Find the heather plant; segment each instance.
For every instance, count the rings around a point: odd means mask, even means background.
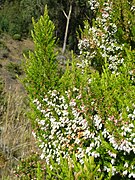
[[[87,179],[92,180],[96,179],[101,180],[103,176],[102,175],[100,171],[97,170],[99,170],[99,166],[96,166],[95,161],[94,163],[94,158],[90,156],[91,157],[86,157],[85,155],[84,161],[84,165],[83,165],[79,162],[78,161],[75,155],[73,153],[72,159],[67,159],[60,157],[60,162],[59,166],[54,160],[51,160],[52,166],[47,166],[46,173],[47,171],[46,178],[47,180],[50,179],[55,179],[57,176],[57,179],[69,180],[76,180]]]
[[[135,148],[134,143],[135,133],[134,129],[135,107],[134,103],[135,97],[134,92],[135,88],[130,79],[128,68],[125,63],[121,69],[121,73],[117,74],[112,74],[110,70],[108,70],[107,63],[101,76],[97,72],[91,76],[87,83],[82,87],[80,82],[80,88],[70,88],[64,93],[57,90],[50,91],[47,93],[42,101],[34,100],[34,102],[37,108],[42,115],[42,119],[36,119],[37,127],[33,133],[34,137],[39,140],[39,146],[42,150],[41,158],[46,159],[48,165],[50,162],[50,158],[54,158],[59,165],[60,161],[60,157],[61,155],[66,158],[72,156],[73,151],[75,151],[75,156],[81,164],[84,164],[83,159],[85,155],[94,157],[97,165],[100,165],[100,170],[105,173],[105,178],[108,178],[108,173],[112,173],[113,176],[119,173],[121,177],[135,177],[134,171],[135,159],[134,160]]]
[[[62,179],[70,168],[67,164],[68,159],[73,167],[71,175],[70,173],[71,179],[76,171],[75,169],[74,158],[75,157],[79,167],[83,169],[77,171],[77,173],[81,171],[80,176],[83,179],[83,173],[87,163],[86,162],[90,157],[94,157],[95,166],[97,170],[94,174],[95,177],[100,171],[102,179],[111,179],[112,175],[115,179],[118,175],[121,178],[135,178],[135,121],[135,107],[134,62],[135,55],[133,51],[125,49],[124,62],[121,56],[123,49],[118,43],[115,47],[116,41],[113,39],[111,33],[106,45],[106,35],[103,43],[105,43],[105,49],[93,48],[96,52],[100,57],[94,56],[95,60],[102,60],[105,62],[100,64],[102,71],[90,73],[90,65],[84,50],[81,52],[82,64],[73,56],[71,65],[68,62],[64,72],[61,76],[58,73],[58,68],[55,64],[55,55],[53,51],[54,43],[54,39],[52,35],[53,26],[47,14],[47,9],[45,9],[45,14],[36,24],[34,21],[34,32],[33,36],[36,47],[34,52],[29,54],[29,58],[26,58],[26,76],[25,81],[28,92],[32,101],[31,102],[35,113],[33,114],[34,129],[32,133],[38,143],[38,145],[41,150],[40,158],[46,161],[47,167],[54,170],[54,174],[48,169],[49,176],[54,176],[58,179]],[[113,68],[110,68],[110,64],[114,62],[108,58],[115,57]],[[108,16],[108,8],[110,12],[110,6],[109,8],[105,2],[105,13],[107,10],[107,18]],[[109,50],[108,44],[114,48]],[[120,67],[117,63],[120,57]],[[105,22],[109,23],[105,15],[106,20]],[[107,32],[106,27],[103,32]],[[103,28],[101,26],[98,31]],[[104,52],[106,56],[102,56]],[[40,175],[40,167],[39,169],[39,177]],[[88,174],[90,170],[86,170]],[[88,52],[90,50],[88,45]],[[89,55],[91,56],[91,50]],[[50,23],[48,27],[48,22]]]
[[[58,75],[57,76],[57,71],[56,67],[57,67],[56,57],[56,53],[54,53],[55,41],[55,39],[53,35],[54,29],[55,28],[53,23],[52,22],[49,18],[47,8],[46,6],[44,13],[44,16],[41,16],[38,22],[36,23],[33,18],[33,25],[34,29],[32,32],[32,36],[35,46],[34,52],[29,51],[29,57],[25,56],[24,71],[25,69],[26,76],[23,80],[25,87],[27,90],[31,98],[35,97],[37,95],[38,97],[47,91],[54,86]]]
[[[107,60],[109,69],[113,72],[117,71],[118,67],[122,64],[124,60],[123,55],[123,44],[119,44],[115,36],[117,31],[117,27],[115,23],[113,21],[113,14],[112,1],[109,0],[94,4],[94,1],[91,5],[92,9],[97,12],[96,18],[93,20],[93,24],[91,28],[90,24],[86,21],[85,20],[85,24],[81,39],[79,41],[78,47],[80,51],[80,58],[82,62],[78,65],[82,67],[82,68],[87,64],[94,67],[96,69],[101,73],[102,71],[102,67],[104,64],[104,59],[106,58]]]

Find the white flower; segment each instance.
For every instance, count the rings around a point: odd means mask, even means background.
[[[123,175],[127,175],[128,171],[126,169],[124,172],[123,170]]]
[[[110,156],[111,157],[115,158],[116,159],[117,154],[113,153],[109,150],[108,153]]]
[[[124,164],[124,167],[128,168],[129,166],[127,162]]]
[[[81,159],[78,161],[82,164],[84,164],[84,163],[83,159]]]
[[[128,177],[131,178],[131,177],[135,178],[135,172],[134,174],[133,172],[129,174]]]
[[[72,107],[76,106],[76,102],[73,100],[72,101],[71,100],[69,104],[71,107],[74,106]]]
[[[116,171],[116,169],[113,165],[112,167],[112,175],[114,175]]]
[[[36,103],[38,106],[39,102],[38,99],[36,99],[32,101],[34,102],[32,103]]]
[[[68,109],[68,105],[66,103],[64,106],[64,110],[67,110]]]
[[[43,127],[45,124],[45,120],[40,120],[38,124],[42,125]]]
[[[89,138],[90,134],[90,132],[87,128],[83,133],[83,136],[87,138]]]
[[[95,152],[93,152],[92,151],[91,156],[96,157],[94,158],[100,157],[100,154]]]
[[[78,89],[75,87],[74,86],[73,91],[77,91],[78,93],[79,89]]]
[[[33,130],[32,133],[32,134],[34,138],[36,138],[36,134]]]
[[[53,96],[51,97],[54,97],[58,94],[56,90],[53,90],[51,95]]]
[[[97,126],[97,130],[98,130],[102,128],[102,124],[101,121],[102,121],[100,117],[98,115],[94,115],[94,121],[96,128]]]
[[[63,112],[63,116],[68,116],[68,111],[66,110],[61,111]]]
[[[45,156],[46,155],[42,153],[40,156],[41,159],[44,159]]]
[[[89,156],[91,153],[92,147],[87,147],[86,150],[86,152]]]
[[[76,138],[74,143],[79,144],[80,143],[80,139]]]
[[[115,163],[115,159],[112,159],[111,162],[111,164],[114,164]]]
[[[50,169],[53,170],[53,166],[51,165],[50,164]]]

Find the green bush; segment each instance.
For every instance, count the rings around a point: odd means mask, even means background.
[[[96,166],[94,160],[94,158],[90,156],[91,157],[86,157],[85,155],[84,162],[83,166],[79,161],[78,163],[78,161],[74,154],[71,159],[66,159],[61,157],[60,164],[57,163],[52,160],[51,161],[52,166],[47,166],[46,171],[46,180],[56,179],[67,180],[89,180],[87,179],[92,180],[96,179],[101,180],[102,178],[103,177],[101,172],[100,171],[100,166]]]
[[[10,62],[10,64],[9,62],[6,66],[6,68],[10,73],[12,78],[14,79],[18,78],[16,77],[19,76],[23,74],[23,71],[21,65],[18,65],[20,64]]]
[[[35,48],[34,52],[30,51],[29,53],[29,57],[25,57],[24,68],[26,76],[27,77],[23,80],[26,88],[29,93],[30,96],[32,97],[36,95],[39,97],[41,95],[43,96],[45,92],[52,88],[52,86],[55,86],[56,80],[58,75],[57,74],[58,69],[57,68],[56,53],[54,53],[55,43],[55,39],[53,35],[53,32],[55,27],[51,20],[49,18],[47,8],[45,8],[44,16],[41,16],[38,22],[36,23],[33,18],[33,23],[34,29],[32,33],[33,40],[35,44]]]
[[[41,119],[39,115],[35,120],[36,126],[34,136],[39,140],[39,146],[42,150],[41,158],[45,158],[48,163],[51,157],[60,163],[60,155],[66,158],[68,156],[72,156],[73,150],[79,162],[83,164],[83,158],[86,153],[89,156],[94,156],[96,165],[101,167],[101,172],[104,172],[104,179],[108,178],[110,171],[114,177],[118,174],[122,177],[134,177],[134,165],[135,160],[134,143],[135,134],[134,123],[135,116],[134,113],[135,87],[130,77],[129,73],[134,66],[129,66],[130,63],[123,65],[120,70],[121,73],[117,74],[113,74],[108,69],[107,64],[101,76],[97,73],[91,75],[91,77],[87,83],[85,74],[80,75],[79,71],[75,70],[75,73],[69,71],[63,78],[61,86],[58,90],[49,91],[42,100],[35,99],[34,102],[37,108],[37,110],[41,115]]]
[[[21,35],[19,34],[14,34],[13,37],[14,40],[21,40]]]
[[[37,179],[41,180],[44,179],[46,173],[45,168],[45,162],[41,161],[38,154],[37,153],[33,153],[33,154],[26,158],[21,160],[14,172],[15,176],[19,178],[20,179],[26,180]]]
[[[67,164],[67,159],[72,157],[74,152],[77,163],[78,171],[84,172],[87,162],[90,161],[89,157],[94,157],[95,167],[98,167],[101,174],[102,179],[109,179],[118,177],[121,179],[130,179],[135,177],[134,169],[135,165],[135,150],[134,146],[135,132],[135,106],[134,65],[135,67],[134,61],[135,55],[133,51],[124,49],[117,42],[117,46],[113,46],[115,43],[114,30],[110,36],[112,44],[110,44],[113,48],[113,54],[115,58],[114,68],[117,64],[117,68],[112,70],[109,66],[110,64],[109,58],[111,58],[110,48],[106,57],[102,56],[101,69],[100,73],[97,71],[91,73],[90,67],[90,63],[87,63],[86,52],[89,52],[89,40],[83,39],[81,43],[83,44],[86,51],[82,51],[81,61],[79,62],[73,55],[71,64],[67,63],[66,69],[62,75],[59,74],[56,58],[54,51],[55,39],[53,36],[54,25],[49,19],[46,6],[44,15],[40,18],[38,22],[33,21],[34,29],[32,34],[35,45],[35,51],[29,53],[29,57],[26,57],[26,63],[25,70],[26,76],[24,80],[24,83],[29,94],[33,111],[31,114],[34,126],[33,134],[37,141],[42,152],[40,158],[45,160],[47,165],[51,168],[54,168],[54,174],[50,172],[49,178],[51,178],[57,174],[57,177],[61,179],[65,176],[65,180],[69,176],[73,177],[72,171],[69,174],[65,175],[69,168]],[[82,178],[87,178],[89,173],[89,169],[85,176],[83,172],[80,176]],[[96,53],[102,55],[102,51],[98,48],[95,48]],[[105,40],[105,47],[109,48]],[[102,41],[99,35],[98,42]],[[97,36],[97,31],[92,30]],[[64,164],[61,169],[61,163]],[[57,168],[59,163],[60,169]],[[100,28],[98,28],[98,32],[100,32]],[[88,160],[84,158],[88,156]],[[112,58],[110,63],[113,63]],[[89,27],[87,25],[86,31]],[[100,58],[97,59],[99,62]],[[62,156],[64,160],[61,159]]]
[[[56,179],[61,180],[59,179],[66,180],[79,180],[86,179],[93,180],[98,178],[98,180],[102,179],[102,175],[100,171],[100,166],[96,166],[93,157],[86,157],[85,155],[84,161],[84,165],[80,164],[74,154],[71,159],[59,158],[61,159],[60,164],[56,163],[52,158],[51,160],[51,164],[53,165],[46,165],[46,163],[39,158],[39,155],[34,153],[34,154],[27,158],[21,160],[14,173],[15,175],[16,176],[21,179],[28,179],[28,180],[32,179],[36,179],[40,180],[44,179],[49,180]]]
[[[9,22],[7,18],[8,17],[6,17],[1,14],[0,17],[0,30],[4,32],[8,32],[9,28]]]

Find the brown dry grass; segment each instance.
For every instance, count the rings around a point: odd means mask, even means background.
[[[23,94],[21,95],[16,91],[13,93],[9,92],[7,96],[7,107],[5,113],[3,114],[3,118],[1,124],[0,145],[0,166],[1,170],[0,171],[0,178],[9,176],[12,180],[13,178],[13,167],[18,164],[19,160],[31,154],[31,152],[35,150],[35,143],[31,133],[32,129],[31,124],[28,119],[26,115],[28,111],[28,107],[26,102],[26,98]]]
[[[10,62],[19,63],[21,62],[23,51],[27,50],[28,49],[33,49],[33,45],[32,41],[28,40],[16,41],[12,40],[9,36],[3,36],[1,40],[2,41],[4,42],[8,50],[8,56],[0,59],[1,68],[0,69],[0,75],[4,81],[4,86],[5,84],[3,91],[5,91],[5,94],[3,94],[6,98],[6,105],[4,111],[0,117],[0,179],[6,180],[7,179],[16,179],[13,172],[15,167],[18,163],[21,158],[24,158],[28,156],[34,151],[36,151],[36,145],[31,133],[32,131],[31,123],[28,119],[27,117],[27,113],[29,110],[28,103],[28,99],[23,87],[19,81],[18,79],[13,79],[10,74],[6,68],[6,67]]]

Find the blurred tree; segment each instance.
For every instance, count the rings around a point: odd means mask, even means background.
[[[88,16],[91,23],[92,14],[91,9],[90,11],[88,0],[56,0],[54,1],[50,0],[46,0],[47,5],[48,3],[49,15],[50,17],[53,21],[56,27],[56,35],[59,39],[59,43],[62,47],[64,41],[66,25],[67,23],[67,19],[63,13],[63,10],[67,16],[68,15],[70,7],[71,4],[72,6],[72,11],[70,19],[69,27],[67,35],[67,42],[69,46],[69,49],[71,49],[75,51],[77,50],[77,37],[76,32],[79,31],[79,27],[80,25],[82,29],[83,27],[83,22]]]
[[[3,22],[3,18],[4,12],[5,12],[4,27],[6,23],[8,25],[11,27],[6,27],[7,31],[12,31],[12,35],[14,28],[16,33],[22,34],[27,36],[32,28],[32,24],[31,20],[33,16],[35,20],[38,20],[41,15],[43,15],[45,3],[46,4],[48,5],[49,14],[50,18],[54,23],[56,27],[55,34],[56,36],[59,40],[59,45],[62,46],[63,44],[64,39],[67,20],[64,15],[63,10],[67,15],[69,10],[70,4],[72,4],[72,10],[67,36],[67,43],[69,47],[69,49],[73,49],[75,52],[77,49],[77,37],[76,32],[79,31],[79,26],[83,27],[83,22],[88,16],[90,21],[91,21],[92,14],[90,9],[89,7],[88,0],[35,0],[5,0],[7,1],[2,1],[3,6],[1,7],[0,14],[0,18],[1,22]]]

